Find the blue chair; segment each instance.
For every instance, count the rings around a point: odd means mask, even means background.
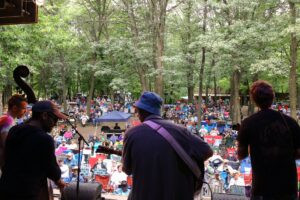
[[[207,122],[205,121],[201,121],[201,127],[202,125],[207,126]]]

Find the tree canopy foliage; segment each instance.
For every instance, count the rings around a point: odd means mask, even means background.
[[[28,80],[40,98],[48,98],[54,95],[59,96],[62,102],[78,93],[83,93],[90,99],[97,95],[112,95],[115,91],[130,92],[137,97],[142,91],[149,90],[155,91],[164,96],[167,102],[173,102],[183,96],[189,96],[189,101],[193,103],[193,95],[199,91],[210,93],[231,93],[233,106],[239,101],[239,95],[246,95],[252,82],[258,79],[266,79],[272,83],[277,92],[290,92],[291,102],[296,102],[295,92],[298,80],[296,74],[299,67],[297,60],[298,37],[300,32],[299,17],[299,2],[290,0],[270,0],[266,1],[254,0],[182,0],[153,0],[149,1],[131,0],[51,0],[39,9],[39,23],[30,25],[13,25],[0,27],[0,75],[2,79],[0,87],[3,94],[8,93],[15,87],[12,78],[12,71],[17,65],[22,64],[29,66],[32,74]],[[294,84],[290,80],[294,80]]]

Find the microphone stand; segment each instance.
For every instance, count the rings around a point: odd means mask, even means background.
[[[69,119],[64,120],[73,128],[71,129],[74,129],[76,134],[79,136],[78,141],[78,151],[79,149],[78,156],[78,164],[77,162],[78,166],[77,179],[76,192],[77,200],[79,199],[79,185],[80,179],[81,163],[81,152],[80,154],[81,148],[81,141],[83,141],[84,142],[83,145],[84,147],[84,143],[86,143],[87,146],[89,146],[88,142],[86,141],[82,135],[83,134],[80,134],[76,128],[76,126],[75,126],[71,123]],[[76,120],[74,117],[75,122],[76,124]]]

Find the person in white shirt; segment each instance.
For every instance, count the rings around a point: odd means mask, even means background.
[[[229,184],[229,188],[232,186],[236,185],[237,186],[245,186],[245,183],[243,178],[241,177],[239,172],[238,171],[234,171],[233,174],[233,176],[230,180]]]
[[[59,159],[58,162],[59,168],[60,166],[61,174],[61,180],[62,178],[65,182],[69,182],[70,174],[69,168],[68,165],[64,164],[64,161],[61,159]]]
[[[114,189],[118,188],[119,185],[121,185],[122,181],[127,181],[127,176],[122,170],[122,166],[121,164],[117,166],[117,170],[113,173],[110,180],[111,184],[112,185]]]
[[[210,134],[211,136],[215,136],[219,135],[219,132],[217,128],[216,127],[212,129],[214,130],[211,130]]]
[[[78,146],[75,140],[71,140],[71,144],[67,147],[72,150],[77,150],[78,148]]]
[[[80,119],[81,119],[82,126],[85,127],[86,124],[89,119],[88,115],[85,113],[83,113]]]
[[[200,131],[199,129],[199,134],[202,138],[206,135],[208,134],[208,130],[206,129],[204,125],[202,125]]]

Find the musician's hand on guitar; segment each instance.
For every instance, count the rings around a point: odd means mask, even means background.
[[[56,182],[55,183],[61,191],[62,190],[68,185],[68,184],[61,179],[60,179]]]

